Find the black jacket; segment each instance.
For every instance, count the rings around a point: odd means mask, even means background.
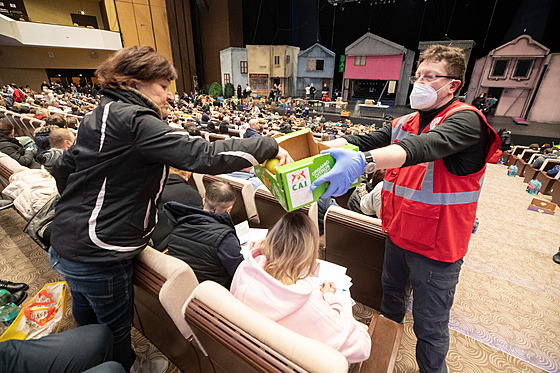
[[[65,259],[73,261],[106,262],[130,259],[140,252],[147,244],[156,223],[157,206],[168,175],[168,165],[181,169],[202,173],[217,174],[226,173],[254,165],[275,156],[278,150],[278,143],[273,138],[234,139],[210,143],[200,138],[190,138],[186,132],[175,130],[162,121],[159,109],[145,96],[133,89],[101,91],[104,95],[99,106],[90,114],[85,115],[79,128],[75,144],[63,154],[54,166],[52,174],[56,178],[61,197],[56,209],[51,243],[56,252]]]
[[[229,289],[236,269],[243,259],[239,242],[229,213],[216,214],[174,202],[164,203],[164,212],[168,216],[172,229],[168,244],[169,254],[186,262],[193,270],[199,282],[209,280],[214,281]]]
[[[4,153],[14,159],[23,166],[29,167],[33,162],[33,157],[34,155],[32,149],[24,149],[20,142],[16,139],[0,133],[0,152]]]
[[[168,238],[172,230],[167,217],[163,211],[163,204],[173,201],[186,205],[202,209],[203,205],[202,197],[200,195],[192,186],[188,185],[187,181],[180,176],[175,174],[170,174],[168,178],[163,191],[161,200],[158,205],[158,221],[152,235],[153,247],[159,251],[162,251],[166,249],[168,245]]]

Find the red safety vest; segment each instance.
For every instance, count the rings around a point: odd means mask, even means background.
[[[392,241],[400,247],[438,261],[455,262],[466,254],[476,215],[477,205],[486,167],[475,173],[464,176],[457,176],[450,173],[445,166],[443,160],[439,159],[435,161],[397,169],[388,169],[383,184],[381,213],[383,230],[387,232]],[[486,162],[500,145],[500,140],[481,112],[474,107],[457,100],[436,116],[422,133],[425,133],[442,123],[452,114],[462,110],[472,110],[482,118],[491,136]],[[392,126],[392,143],[417,134],[419,126],[419,112],[395,119]]]

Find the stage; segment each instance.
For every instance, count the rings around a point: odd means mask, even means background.
[[[533,143],[537,143],[541,145],[545,143],[556,144],[560,144],[560,123],[542,123],[529,121],[530,125],[519,125],[515,123],[511,117],[495,116],[487,116],[488,123],[498,132],[502,127],[511,132],[512,141],[514,145],[529,145]],[[358,104],[358,102],[349,102],[347,109],[352,114],[347,118],[341,118],[340,114],[330,113],[326,111],[322,112],[325,118],[329,121],[342,121],[348,118],[353,123],[373,125],[380,127],[391,118],[373,118],[369,116],[361,116]],[[393,118],[413,112],[409,107],[397,106],[391,106],[385,110],[385,115]],[[313,116],[321,114],[320,110],[310,111]]]

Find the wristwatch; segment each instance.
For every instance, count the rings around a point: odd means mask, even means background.
[[[368,151],[364,151],[366,152],[362,152],[365,158],[365,163],[364,172],[367,174],[371,174],[375,172],[376,168],[376,164],[371,153]]]

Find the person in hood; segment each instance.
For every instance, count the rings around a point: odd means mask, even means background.
[[[36,153],[36,148],[24,148],[20,142],[14,137],[14,128],[12,124],[3,119],[0,119],[0,151],[14,159],[21,165],[31,168],[40,168],[40,165],[35,162],[34,157]]]
[[[172,231],[168,243],[168,254],[184,261],[192,268],[200,283],[207,280],[216,282],[229,289],[233,276],[243,259],[239,240],[229,213],[233,207],[236,197],[234,189],[227,182],[217,181],[206,186],[206,193],[203,202],[203,209],[193,207],[174,202],[169,202],[164,205],[164,211],[167,216],[172,227]]]
[[[247,259],[241,263],[234,276],[231,288],[232,294],[241,301],[268,318],[306,337],[320,341],[340,351],[351,364],[368,359],[370,354],[371,340],[365,326],[354,319],[352,315],[345,310],[335,295],[336,289],[333,283],[325,282],[320,289],[314,287],[306,278],[314,272],[318,256],[319,234],[309,217],[299,212],[290,212],[283,216],[269,232],[260,246],[252,249]]]
[[[201,138],[192,138],[183,131],[171,128],[165,120],[173,97],[169,89],[172,80],[177,79],[177,72],[171,63],[149,46],[134,46],[119,50],[101,64],[96,71],[102,94],[100,105],[82,119],[76,141],[54,165],[53,172],[61,197],[56,207],[49,256],[51,267],[64,276],[71,291],[73,315],[78,325],[97,323],[107,325],[112,329],[114,359],[123,365],[126,371],[135,370],[145,364],[141,358],[137,359],[131,345],[131,329],[133,320],[134,290],[132,282],[133,260],[148,244],[157,220],[157,207],[171,166],[192,172],[218,174],[239,170],[275,157],[283,164],[292,160],[273,138],[233,139],[211,143]],[[162,370],[154,367],[147,370],[153,372]]]

